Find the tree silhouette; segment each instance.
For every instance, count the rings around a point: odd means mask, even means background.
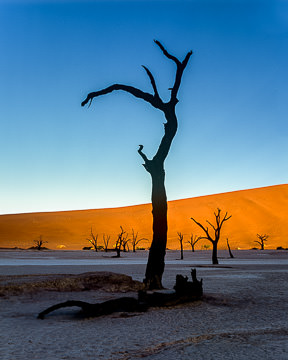
[[[128,232],[123,239],[122,244],[122,248],[123,252],[128,252],[130,251],[129,246],[130,239],[128,237]]]
[[[149,253],[144,282],[148,289],[162,289],[162,276],[164,271],[168,224],[167,223],[167,200],[165,186],[165,179],[164,162],[170,149],[172,141],[177,131],[178,124],[175,109],[178,102],[177,96],[183,73],[192,54],[192,51],[188,52],[182,62],[177,58],[169,53],[159,41],[154,40],[156,44],[167,58],[176,64],[176,73],[173,87],[168,89],[171,90],[170,100],[166,103],[160,98],[154,77],[147,67],[143,66],[150,80],[153,90],[153,94],[145,92],[135,87],[121,84],[114,84],[101,90],[89,93],[81,105],[83,106],[87,104],[91,105],[93,99],[99,96],[105,95],[116,90],[121,90],[126,92],[151,104],[153,107],[162,111],[166,120],[164,124],[164,133],[157,152],[151,160],[147,158],[143,151],[143,145],[139,145],[138,153],[144,161],[143,165],[147,172],[151,175],[152,183],[152,204],[153,226],[153,238]]]
[[[138,232],[135,233],[134,229],[132,227],[132,238],[130,239],[132,246],[133,252],[136,252],[136,248],[138,244],[142,241],[147,241],[147,239],[145,238],[138,238]]]
[[[110,239],[110,235],[103,234],[103,235],[104,251],[107,252],[108,252],[108,248]]]
[[[231,250],[229,243],[229,239],[227,237],[226,242],[227,240],[227,245],[230,257],[230,258],[234,258],[234,256]]]
[[[198,241],[201,240],[201,236],[199,236],[191,234],[190,238],[191,239],[186,242],[189,243],[191,247],[192,252],[195,252],[195,246]]]
[[[259,240],[255,240],[255,242],[259,244],[261,246],[261,250],[264,250],[265,245],[264,242],[267,241],[268,237],[269,239],[269,235],[265,234],[257,234],[257,236]]]
[[[181,256],[180,258],[182,261],[184,257],[183,252],[183,240],[184,236],[181,232],[177,232],[178,236],[178,238],[180,245],[180,252]]]
[[[34,240],[36,250],[37,248],[37,250],[41,250],[45,247],[44,246],[43,247],[44,243],[48,243],[48,242],[43,240],[42,235],[41,236],[40,234],[39,239]]]
[[[206,221],[212,228],[214,232],[214,238],[210,235],[208,226],[205,228],[202,224],[198,222],[193,218],[191,218],[204,232],[206,236],[203,236],[200,238],[209,240],[212,244],[213,245],[212,256],[212,263],[214,264],[218,264],[217,249],[218,243],[220,238],[220,234],[223,223],[231,218],[232,215],[228,216],[228,215],[227,211],[222,219],[221,218],[221,209],[217,208],[217,214],[215,211],[214,214],[216,222],[216,227],[207,220]]]
[[[116,257],[120,257],[120,254],[122,249],[125,250],[125,245],[124,245],[127,240],[128,234],[124,230],[122,226],[120,226],[121,231],[118,235],[118,237],[115,246],[116,253]]]
[[[89,241],[93,248],[95,252],[98,252],[98,234],[95,235],[93,232],[93,230],[91,226],[90,234],[89,238],[86,239]]]

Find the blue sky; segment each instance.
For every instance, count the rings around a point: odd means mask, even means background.
[[[190,49],[193,54],[183,76],[177,108],[179,129],[166,162],[166,189],[169,200],[286,183],[288,176],[288,118],[288,0],[236,1],[204,0],[136,1],[50,1],[0,0],[0,98],[1,138],[0,214],[12,213],[114,207],[150,202],[151,185],[149,175],[142,166],[142,160],[136,151],[141,143],[148,157],[154,156],[163,134],[163,114],[142,101],[124,93],[116,92],[96,99],[90,108],[79,106],[88,92],[103,88],[116,82],[135,86],[145,91],[151,91],[150,82],[141,65],[146,65],[154,75],[162,98],[167,100],[175,72],[174,64],[164,57],[152,39],[159,39],[171,53],[182,60]]]

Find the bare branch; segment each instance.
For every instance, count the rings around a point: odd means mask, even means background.
[[[121,90],[129,93],[133,95],[138,98],[140,98],[144,100],[149,103],[156,108],[157,108],[161,109],[161,105],[163,105],[163,104],[159,97],[159,99],[155,98],[152,94],[144,92],[143,91],[131,86],[120,84],[114,84],[104,89],[94,92],[89,93],[86,98],[81,104],[81,106],[85,106],[90,100],[90,105],[94,98],[100,96],[105,95],[112,92],[116,90]]]
[[[165,56],[171,60],[172,60],[178,65],[182,64],[181,63],[177,58],[169,53],[168,52],[164,47],[158,40],[154,40],[154,41],[160,48]]]
[[[181,81],[183,72],[188,62],[191,55],[192,55],[192,51],[190,51],[186,56],[183,62],[184,63],[177,64],[177,68],[175,80],[172,90],[171,95],[171,99],[169,100],[175,102],[176,105],[177,101],[178,103],[177,96]]]
[[[216,229],[214,225],[207,220],[206,221],[216,232]]]
[[[207,239],[211,241],[210,239],[211,239],[210,235],[209,234],[208,228],[205,228],[202,224],[198,222],[193,218],[191,217],[192,220],[206,233],[207,237]],[[204,239],[204,237],[201,238]]]
[[[175,104],[178,102],[177,97],[177,95],[180,85],[183,72],[186,67],[189,60],[192,54],[192,51],[189,51],[186,55],[183,61],[184,62],[181,62],[174,56],[170,54],[158,40],[154,40],[154,41],[160,48],[165,56],[176,63],[177,68],[176,72],[175,81],[173,87],[168,90],[172,90],[170,102],[174,102]]]
[[[193,53],[192,51],[189,51],[186,56],[182,63],[183,68],[185,69],[185,66],[186,68],[188,62],[190,58]]]
[[[264,241],[268,241],[267,240],[269,237],[269,235],[265,234],[261,235],[263,234],[257,234],[257,236],[260,240]]]
[[[151,162],[152,161],[147,158],[147,157],[142,151],[144,147],[143,145],[139,145],[139,147],[138,152],[143,159],[144,160],[144,164],[143,165],[148,172],[150,172],[150,170],[149,166]]]
[[[144,147],[143,145],[139,145],[139,147],[138,152],[145,162],[145,164],[149,162],[149,159],[147,157],[142,151]]]
[[[159,94],[157,88],[155,80],[152,74],[148,68],[146,66],[142,65],[142,66],[145,70],[149,77],[154,91],[155,97],[159,99],[157,100],[160,100]]]
[[[228,218],[227,216],[228,214],[226,211],[225,215],[220,224],[220,228],[221,228],[224,222],[228,220],[233,216],[231,214]],[[220,213],[219,214],[220,216]]]

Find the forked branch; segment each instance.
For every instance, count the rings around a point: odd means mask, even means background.
[[[165,112],[165,105],[159,95],[154,77],[150,71],[146,66],[143,66],[146,72],[150,79],[151,84],[154,91],[154,95],[150,94],[132,86],[121,84],[115,84],[108,86],[108,87],[98,91],[89,93],[86,98],[80,105],[84,106],[89,103],[89,107],[91,105],[93,98],[110,93],[116,90],[121,90],[129,93],[136,97],[144,100],[149,103],[154,107],[159,109]],[[174,61],[177,67],[175,80],[174,85],[172,89],[170,103],[174,105],[178,102],[177,97],[178,90],[180,85],[183,72],[188,62],[191,55],[192,55],[192,51],[188,52],[182,63],[174,56],[169,53],[159,41],[155,40],[154,41],[160,48],[165,56],[169,59]]]
[[[175,62],[175,63],[177,67],[174,85],[173,86],[172,88],[170,102],[174,102],[175,104],[178,102],[177,97],[177,95],[180,85],[183,72],[186,67],[189,60],[192,54],[192,51],[189,51],[182,62],[181,62],[174,56],[169,53],[168,52],[160,42],[156,40],[153,41],[160,47],[160,48],[165,56],[169,59]]]
[[[213,239],[209,233],[209,229],[208,227],[204,227],[201,223],[197,222],[194,218],[191,217],[192,220],[205,232],[206,236],[207,237],[202,237],[202,239],[206,238],[207,239],[213,243],[214,242],[218,242],[220,237],[220,231],[224,222],[230,219],[232,215],[228,216],[228,215],[227,211],[222,219],[221,218],[221,209],[218,208],[217,210],[217,214],[215,211],[214,214],[216,222],[216,226],[212,224],[209,220],[206,220],[206,221],[211,227],[214,231],[215,234]]]
[[[193,218],[191,217],[192,220],[205,232],[206,236],[207,237],[200,237],[200,239],[207,239],[211,241],[213,241],[213,240],[210,235],[209,232],[208,227],[205,228],[204,226]]]

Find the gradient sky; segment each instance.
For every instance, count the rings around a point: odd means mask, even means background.
[[[116,92],[96,99],[90,108],[79,106],[89,91],[100,89],[116,82],[135,86],[145,91],[152,92],[149,80],[141,65],[146,65],[154,75],[162,98],[168,100],[168,89],[173,84],[175,71],[174,63],[165,58],[152,39],[159,39],[169,51],[182,60],[191,48],[193,54],[183,76],[177,108],[179,129],[166,162],[166,187],[169,200],[286,183],[288,176],[288,120],[288,1],[187,0],[131,1],[0,0],[0,95],[1,139],[0,214],[12,213],[114,207],[150,202],[151,185],[150,177],[141,164],[142,160],[137,151],[139,143],[143,145],[148,158],[154,155],[163,134],[163,114],[143,101],[123,92]]]

